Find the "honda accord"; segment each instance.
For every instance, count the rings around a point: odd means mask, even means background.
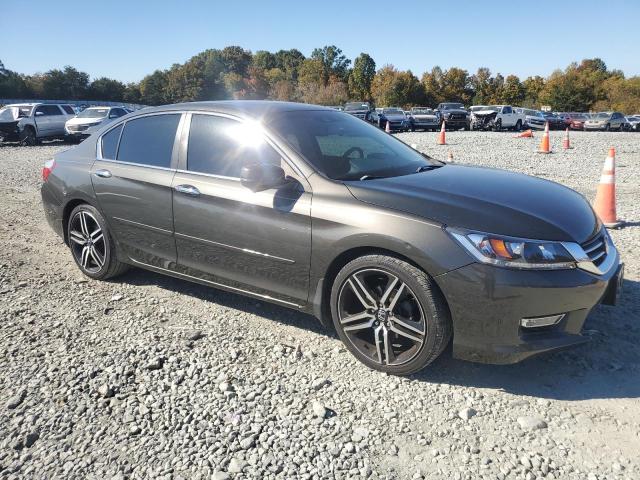
[[[192,102],[146,109],[120,118],[98,130],[80,145],[58,154],[43,166],[42,200],[49,225],[63,238],[80,270],[92,279],[107,279],[122,273],[130,265],[246,295],[310,313],[335,330],[350,352],[369,367],[395,374],[408,374],[424,367],[440,355],[451,340],[453,357],[489,363],[513,363],[542,352],[570,347],[586,341],[580,333],[588,313],[599,303],[614,304],[624,271],[614,244],[585,198],[573,190],[546,180],[495,169],[446,164],[414,150],[393,136],[346,113],[313,105],[259,101]]]

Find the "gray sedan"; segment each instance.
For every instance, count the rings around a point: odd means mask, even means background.
[[[508,364],[540,353],[585,343],[580,333],[586,317],[598,302],[614,304],[624,275],[617,249],[587,201],[579,193],[549,181],[507,171],[443,163],[415,150],[393,136],[346,113],[317,106],[283,102],[231,101],[179,104],[142,110],[114,121],[76,147],[59,153],[43,167],[42,199],[48,224],[65,240],[80,271],[91,279],[107,279],[123,273],[129,265],[253,297],[311,314],[335,330],[350,352],[369,367],[393,374],[410,374],[429,364],[443,352],[452,338],[454,358]]]

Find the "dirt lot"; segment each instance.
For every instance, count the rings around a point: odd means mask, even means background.
[[[0,442],[0,478],[214,478],[575,479],[639,479],[640,471],[640,135],[631,133],[572,133],[573,150],[545,156],[534,153],[540,139],[514,139],[510,133],[447,132],[448,146],[435,146],[436,133],[407,133],[399,136],[440,159],[451,150],[455,161],[505,168],[558,181],[592,198],[609,145],[617,147],[618,213],[631,224],[612,234],[626,264],[625,289],[619,307],[596,307],[584,328],[592,342],[578,349],[541,357],[513,366],[487,366],[452,360],[449,352],[423,372],[406,379],[371,372],[349,355],[334,335],[322,330],[313,318],[272,305],[135,269],[111,282],[89,281],[78,272],[68,251],[45,223],[39,197],[41,164],[65,146],[57,143],[31,148],[0,146]],[[552,147],[559,150],[562,133],[552,132]]]

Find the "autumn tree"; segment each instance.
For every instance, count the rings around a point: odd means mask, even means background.
[[[371,56],[365,53],[361,53],[354,61],[353,68],[350,72],[348,78],[348,87],[350,95],[352,99],[367,100],[371,100],[371,86],[376,73],[376,66],[375,62]]]

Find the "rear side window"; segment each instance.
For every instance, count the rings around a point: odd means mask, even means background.
[[[102,138],[102,158],[107,159],[115,160],[117,151],[118,142],[123,126],[122,124],[106,133]]]
[[[75,112],[71,106],[67,105],[62,105],[63,110],[68,114],[75,115]]]
[[[62,113],[58,107],[59,106],[53,105],[42,105],[38,107],[37,106],[36,113],[41,111],[45,115],[47,116],[62,115]]]
[[[241,167],[245,164],[262,162],[280,165],[281,161],[280,155],[263,140],[252,135],[248,128],[241,123],[227,118],[208,115],[196,115],[192,116],[188,142],[187,165],[187,170],[194,172],[210,174],[236,178],[240,176]]]
[[[144,117],[126,122],[121,138],[116,160],[121,161],[166,168],[170,168],[173,148],[177,128],[180,118],[180,114],[163,114]]]

